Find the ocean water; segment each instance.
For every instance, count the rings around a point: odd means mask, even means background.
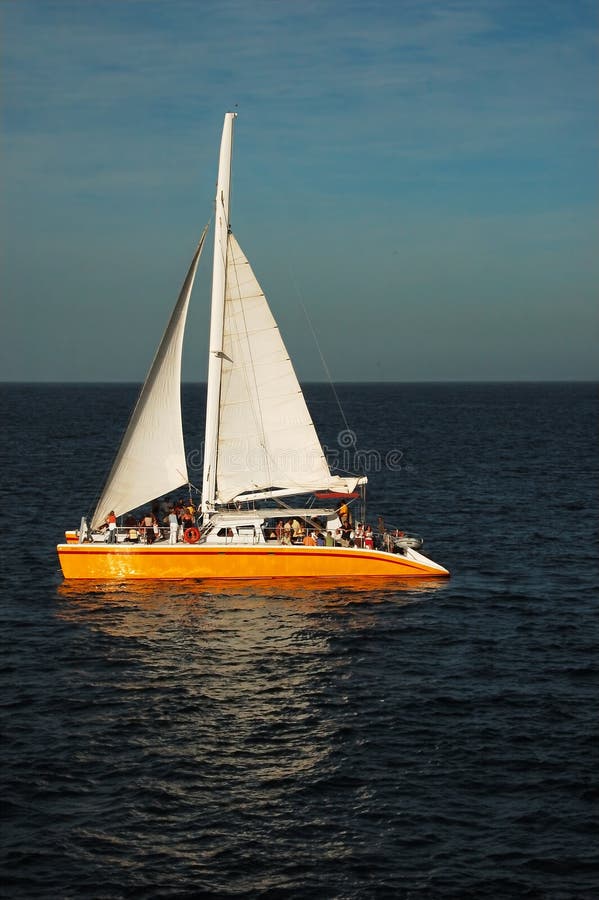
[[[10,898],[396,898],[400,900],[536,898],[584,900],[599,896],[597,809],[597,594],[597,388],[589,384],[431,384],[427,385],[341,385],[338,390],[353,439],[325,385],[305,386],[310,406],[330,456],[351,466],[357,451],[369,474],[369,513],[425,536],[425,552],[452,571],[451,580],[378,586],[180,583],[67,585],[62,580],[53,547],[94,503],[137,390],[131,385],[3,385],[2,494],[4,507],[2,569],[2,896]],[[184,387],[191,481],[200,481],[203,394],[199,386]]]

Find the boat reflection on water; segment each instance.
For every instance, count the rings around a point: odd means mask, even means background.
[[[375,582],[369,578],[351,580],[351,584],[340,585],[336,579],[290,579],[218,581],[181,580],[166,582],[140,580],[123,582],[100,582],[92,584],[87,580],[62,582],[57,588],[57,596],[65,602],[56,613],[60,618],[81,622],[85,620],[120,635],[143,633],[164,627],[167,622],[192,621],[201,629],[210,628],[210,623],[217,617],[220,626],[235,627],[242,624],[247,629],[249,622],[268,629],[275,624],[279,628],[289,619],[288,625],[294,629],[298,627],[298,616],[320,616],[324,613],[334,613],[334,622],[360,607],[364,613],[383,604],[400,606],[422,601],[447,587],[447,583],[438,579],[388,579],[378,577]],[[365,626],[365,615],[360,616],[360,628]]]
[[[135,734],[135,752],[154,758],[158,733],[160,752],[168,761],[168,779],[162,783],[164,767],[157,774],[161,790],[191,793],[217,834],[224,805],[231,809],[251,807],[267,817],[297,785],[319,797],[316,785],[342,775],[348,742],[359,739],[355,704],[368,703],[370,680],[391,664],[393,672],[402,671],[401,639],[380,658],[381,635],[402,627],[401,618],[408,605],[430,598],[447,583],[435,580],[384,585],[379,582],[341,586],[333,581],[310,583],[302,579],[291,582],[156,582],[96,583],[67,581],[57,587],[57,615],[76,635],[78,677],[95,685],[99,716],[106,715],[114,721],[114,735]]]

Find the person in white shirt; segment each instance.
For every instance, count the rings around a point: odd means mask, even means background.
[[[172,507],[169,513],[168,517],[169,529],[170,527],[169,542],[171,544],[177,544],[178,531],[179,525],[177,517]]]

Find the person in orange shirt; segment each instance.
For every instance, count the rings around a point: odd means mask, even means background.
[[[310,533],[307,533],[303,540],[303,544],[307,546],[316,546],[316,541],[314,537],[312,532],[308,532]]]
[[[108,526],[108,542],[113,543],[117,542],[117,523],[115,514],[113,509],[111,510],[106,518],[106,522]]]

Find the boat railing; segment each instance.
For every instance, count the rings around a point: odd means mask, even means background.
[[[274,529],[267,527],[261,529],[250,527],[227,528],[224,535],[219,535],[211,525],[199,529],[199,543],[212,543],[230,545],[280,544],[291,546],[303,546],[303,540],[298,537],[287,540],[281,536],[277,536]],[[170,536],[170,528],[162,526],[117,526],[116,531],[116,544],[135,544],[149,546],[155,543],[168,543]],[[374,549],[395,553],[404,551],[409,548],[420,549],[424,543],[423,538],[417,535],[397,529],[390,530],[380,534],[376,532],[373,536]],[[100,531],[88,532],[84,542],[109,543],[109,531],[105,529]],[[363,537],[358,537],[346,546],[368,549]],[[347,548],[342,541],[335,539],[333,546]],[[177,535],[177,543],[186,543],[181,532]],[[152,532],[152,538],[148,539],[148,532]]]
[[[170,532],[169,527],[158,526],[157,529],[153,527],[137,526],[117,526],[116,531],[116,543],[136,543],[149,544],[161,541],[168,540]],[[92,532],[90,536],[93,543],[109,543],[109,531],[105,528],[104,530]],[[152,530],[153,539],[148,540],[147,532]]]

